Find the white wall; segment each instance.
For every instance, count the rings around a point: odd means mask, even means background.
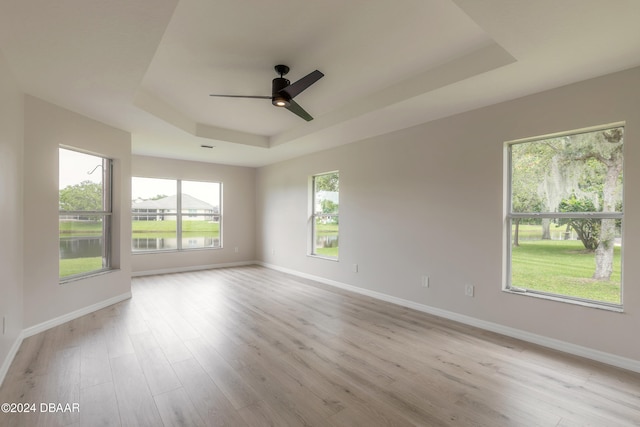
[[[28,328],[125,294],[131,290],[130,278],[131,272],[129,243],[130,229],[130,163],[131,139],[130,134],[30,96],[25,96],[24,187],[24,328]],[[60,143],[114,159],[113,191],[113,265],[119,269],[105,274],[59,285],[58,272],[58,148]]]
[[[640,179],[640,67],[463,114],[259,169],[257,173],[257,258],[265,263],[301,273],[320,277],[435,308],[622,357],[640,361],[640,344],[636,336],[640,318],[640,235],[640,196],[636,186]],[[503,292],[503,158],[505,141],[610,123],[626,121],[625,147],[624,314],[518,295]],[[308,244],[308,176],[332,170],[340,170],[340,261],[336,262],[306,256]],[[465,283],[476,285],[476,297],[464,297]],[[429,275],[431,287],[426,289],[420,287],[421,275]],[[354,273],[351,266],[357,263],[360,271]]]
[[[219,249],[208,249],[189,251],[180,251],[148,253],[135,253],[132,257],[132,270],[134,274],[144,274],[152,272],[178,271],[209,266],[216,266],[255,261],[255,168],[228,166],[208,163],[141,156],[132,156],[132,176],[221,182],[223,186],[222,201],[222,223],[223,247]]]
[[[12,76],[4,57],[0,51],[0,224],[0,273],[0,383],[4,374],[5,364],[22,330],[23,305],[22,286],[22,186],[21,182],[22,172],[23,128],[23,96]],[[2,334],[2,317],[6,320],[6,332]]]

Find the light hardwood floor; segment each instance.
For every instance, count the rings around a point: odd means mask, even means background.
[[[79,404],[80,412],[58,413],[0,414],[0,426],[324,426],[607,426],[640,425],[640,375],[539,347],[373,299],[349,293],[261,267],[247,267],[145,277],[133,279],[133,298],[25,339],[0,390],[0,402]]]

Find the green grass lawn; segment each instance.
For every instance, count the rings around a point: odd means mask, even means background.
[[[102,257],[92,257],[88,258],[60,259],[59,277],[62,278],[78,274],[102,269]]]
[[[103,231],[101,222],[81,221],[64,221],[59,223],[60,234],[84,236],[88,235],[99,234]],[[132,233],[175,233],[177,222],[176,220],[166,220],[164,221],[132,221]],[[191,232],[212,231],[219,232],[219,222],[212,222],[196,220],[192,221],[183,220],[183,230]]]
[[[591,300],[620,304],[621,255],[619,246],[615,248],[614,257],[614,270],[610,281],[596,281],[591,278],[595,269],[595,253],[585,251],[581,242],[573,240],[551,240],[521,241],[519,247],[512,248],[512,286]]]
[[[176,236],[177,221],[132,221],[132,228],[133,238],[171,238]],[[71,221],[69,222],[60,222],[59,231],[61,237],[99,236],[102,232],[102,224],[98,222],[93,222]],[[219,237],[220,225],[218,222],[213,223],[206,221],[183,221],[183,237]]]
[[[614,271],[610,281],[604,282],[591,279],[595,268],[595,254],[585,251],[580,241],[571,240],[524,240],[528,238],[540,238],[542,228],[538,225],[520,225],[520,246],[512,248],[512,285],[516,287],[604,302],[620,304],[621,255],[619,246],[615,248]],[[132,225],[134,238],[152,238],[175,237],[176,221],[134,221]],[[102,269],[101,257],[60,260],[60,278],[84,272]],[[99,235],[101,231],[101,223],[65,222],[60,224],[61,237],[77,236]],[[183,237],[219,236],[219,223],[211,223],[204,221],[184,221]],[[323,236],[338,234],[339,224],[317,224],[316,235]],[[339,251],[338,247],[316,248],[317,255],[337,258]]]
[[[176,237],[177,221],[164,220],[166,221],[132,221],[132,228],[133,238],[169,238]],[[212,223],[207,221],[182,221],[183,228],[182,232],[183,238],[192,237],[219,237],[220,223],[216,222]]]
[[[86,221],[63,221],[59,223],[59,229],[60,235],[64,237],[79,236],[97,236],[101,235],[102,231],[102,222]]]
[[[329,257],[337,258],[338,256],[338,247],[331,247],[327,248],[316,248],[316,255],[319,255]]]

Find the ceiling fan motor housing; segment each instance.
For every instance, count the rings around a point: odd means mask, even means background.
[[[290,85],[290,81],[283,77],[273,78],[272,85],[272,105],[280,107],[286,107],[290,105],[290,97],[285,93],[280,91]]]

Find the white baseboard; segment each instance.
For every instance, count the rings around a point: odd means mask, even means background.
[[[26,338],[67,322],[117,303],[132,298],[132,292],[126,292],[126,293],[113,297],[95,304],[91,305],[44,322],[30,327],[23,330],[22,337]]]
[[[14,359],[22,343],[23,339],[23,333],[20,333],[14,342],[8,354],[4,361],[0,367],[0,386],[2,386],[3,382],[10,367],[10,366]]]
[[[243,266],[251,265],[255,265],[258,263],[255,261],[243,261],[239,262],[223,263],[217,264],[203,265],[183,267],[178,267],[162,269],[140,271],[132,272],[132,277],[138,277],[162,274],[168,274],[175,273],[196,271],[220,268],[236,267]]]
[[[619,356],[609,353],[551,338],[495,323],[486,321],[457,313],[429,306],[378,292],[365,289],[333,280],[262,262],[256,264],[275,270],[312,280],[349,291],[423,312],[493,332],[567,353],[621,368],[640,373],[640,361]]]

